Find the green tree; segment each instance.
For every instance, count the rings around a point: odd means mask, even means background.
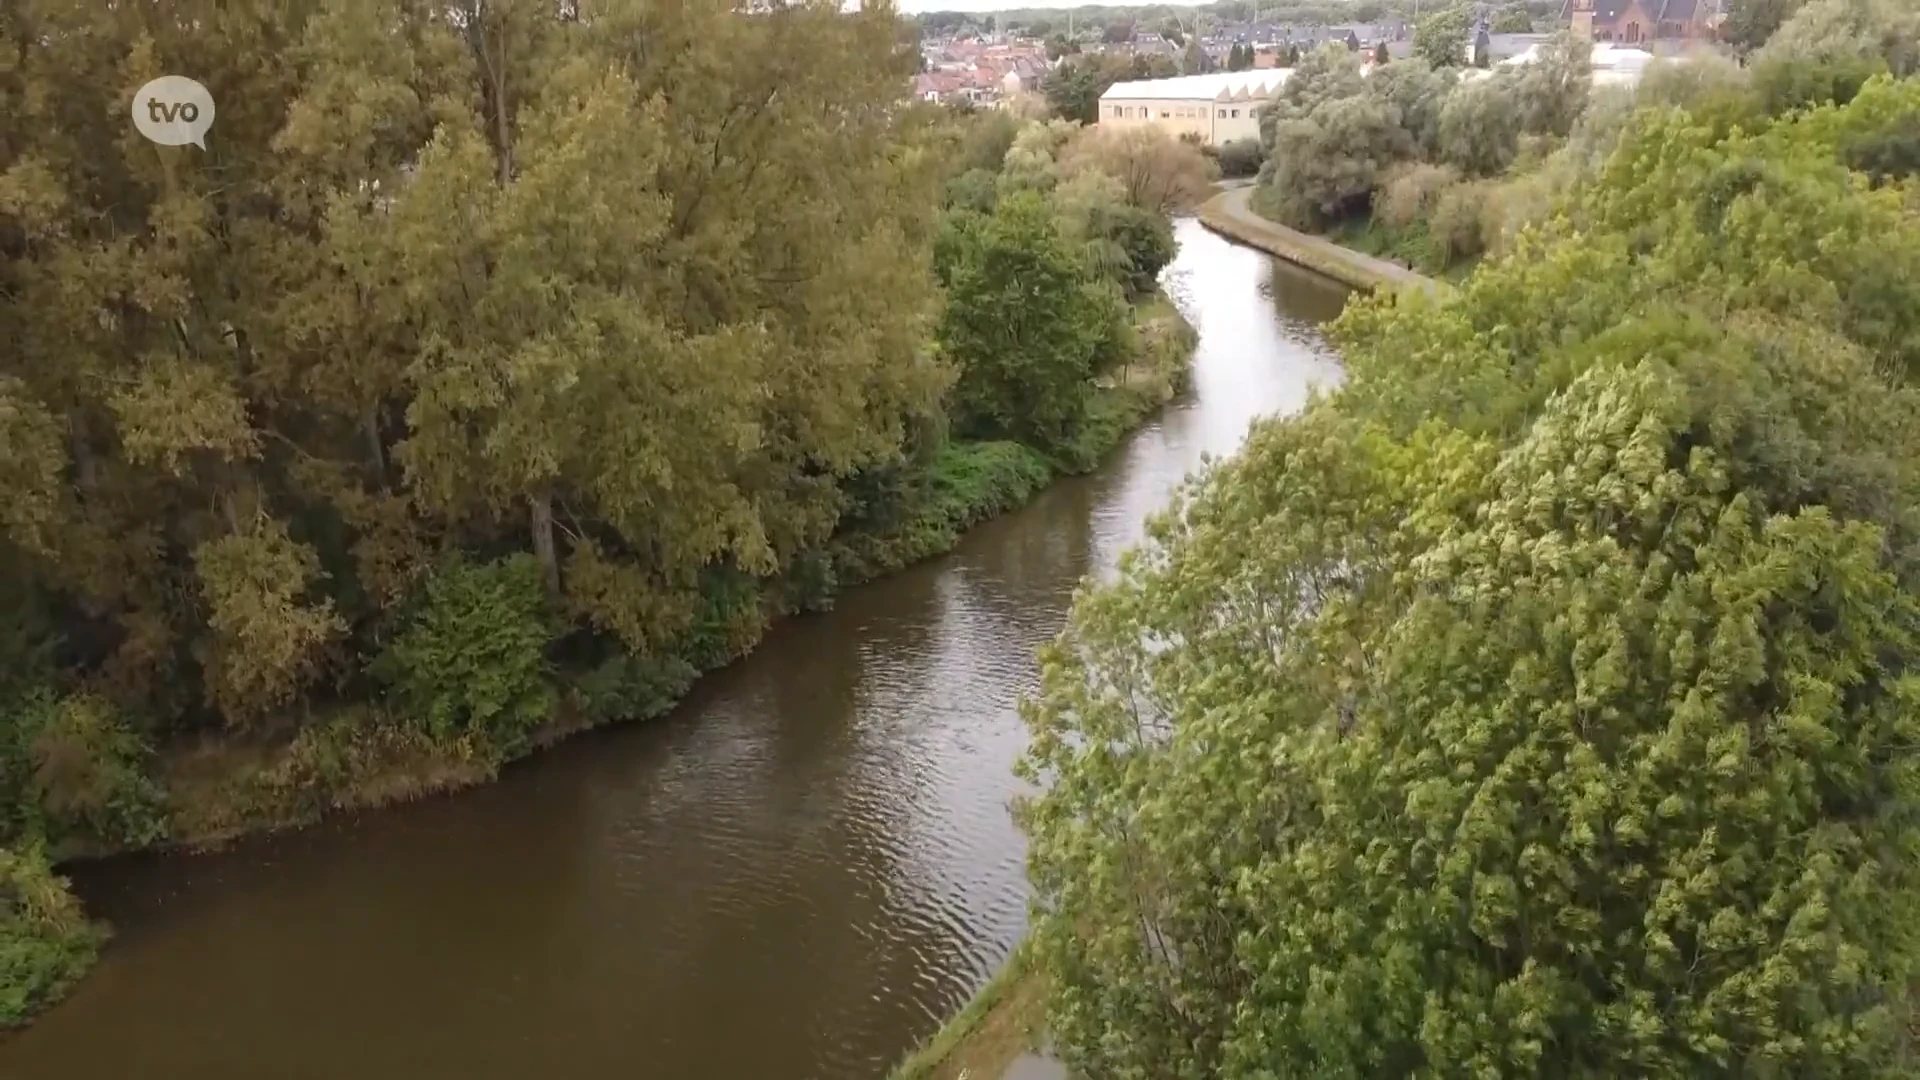
[[[1386,66],[1390,61],[1390,55],[1387,42],[1383,40],[1376,44],[1372,58],[1375,65],[1381,67]]]
[[[1092,127],[1073,133],[1059,152],[1059,173],[1068,178],[1086,171],[1100,171],[1117,181],[1127,203],[1160,217],[1191,211],[1212,194],[1217,172],[1200,148],[1151,126],[1116,129]]]
[[[1054,67],[1042,81],[1042,91],[1056,117],[1084,124],[1095,124],[1099,119],[1099,98],[1116,79],[1101,57],[1092,55],[1076,55],[1068,58]]]
[[[1545,43],[1533,61],[1522,66],[1516,80],[1502,87],[1519,105],[1521,130],[1528,134],[1568,138],[1592,94],[1591,43],[1563,32]]]
[[[1261,181],[1271,206],[1287,223],[1312,228],[1340,219],[1365,208],[1384,171],[1412,150],[1398,105],[1370,91],[1355,56],[1337,42],[1327,42],[1304,60],[1260,119],[1267,155]],[[1386,72],[1396,72],[1406,65],[1393,65]],[[1392,86],[1411,85],[1397,80]]]
[[[1903,192],[1868,188],[1839,161],[1841,145],[1901,114],[1898,84],[1877,81],[1850,104],[1731,134],[1679,112],[1644,113],[1524,248],[1485,267],[1444,304],[1409,296],[1358,302],[1337,325],[1349,381],[1297,418],[1259,424],[1239,456],[1196,477],[1113,581],[1080,597],[1024,714],[1033,734],[1022,772],[1041,792],[1020,809],[1038,907],[1031,945],[1050,987],[1049,1027],[1068,1066],[1087,1075],[1254,1077],[1294,1075],[1908,1075],[1920,947],[1908,918],[1920,896],[1920,781],[1907,763],[1919,716],[1920,398],[1912,388],[1915,219]]]
[[[1490,27],[1493,33],[1530,33],[1533,29],[1533,17],[1524,4],[1502,8],[1494,17]]]
[[[1425,16],[1417,25],[1413,39],[1413,53],[1435,69],[1462,67],[1466,65],[1472,14],[1469,6],[1459,5]]]
[[[1510,80],[1499,76],[1465,83],[1450,93],[1441,112],[1438,139],[1441,159],[1470,175],[1493,176],[1505,171],[1517,156],[1523,124],[1522,102]]]
[[[1181,68],[1182,74],[1201,74],[1209,72],[1212,68],[1212,62],[1202,45],[1199,38],[1195,37],[1188,42],[1182,54]]]
[[[1063,243],[1050,208],[1031,192],[1004,197],[993,215],[959,251],[948,277],[947,304],[936,334],[943,356],[958,369],[952,402],[957,429],[971,434],[1018,438],[1046,451],[1063,448],[1081,417],[1092,378],[1118,362],[1125,326],[1124,305],[1112,284],[1091,279],[1084,263]]]
[[[1873,75],[1886,71],[1901,77],[1920,71],[1920,11],[1894,0],[1814,0],[1794,12],[1753,56],[1754,79],[1768,109],[1779,114],[1801,106],[1826,102],[1847,103]]]
[[[1762,47],[1789,18],[1806,4],[1808,0],[1730,0],[1726,8],[1726,17],[1721,29],[1721,38],[1741,54],[1749,54]]]

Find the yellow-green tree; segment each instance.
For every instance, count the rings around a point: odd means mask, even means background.
[[[1639,116],[1608,163],[1513,255],[1479,271],[1453,300],[1363,301],[1337,325],[1351,380],[1298,418],[1259,425],[1238,458],[1199,476],[1111,583],[1082,596],[1025,712],[1034,738],[1022,768],[1043,790],[1022,808],[1037,906],[1033,951],[1051,988],[1049,1022],[1061,1055],[1087,1075],[1227,1077],[1468,1075],[1565,1076],[1910,1076],[1920,890],[1920,781],[1910,752],[1920,734],[1920,398],[1909,383],[1920,297],[1909,284],[1920,220],[1897,184],[1875,190],[1843,164],[1842,145],[1898,121],[1912,88],[1880,82],[1853,103],[1733,136],[1676,111]]]

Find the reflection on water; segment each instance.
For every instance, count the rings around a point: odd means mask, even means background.
[[[978,528],[954,554],[847,594],[833,612],[787,621],[750,658],[708,679],[663,721],[585,736],[516,767],[487,789],[194,857],[136,857],[80,870],[87,901],[120,928],[102,963],[68,1002],[0,1045],[0,1075],[11,1080],[381,1080],[640,1077],[762,1080],[875,1078],[983,982],[1022,932],[1025,900],[1021,840],[1006,811],[1022,736],[1014,703],[1034,682],[1033,648],[1058,630],[1077,581],[1110,566],[1201,455],[1231,453],[1255,416],[1298,408],[1311,387],[1339,377],[1315,326],[1339,311],[1343,289],[1229,245],[1185,221],[1167,285],[1200,333],[1193,393],[1137,435],[1098,473],[1048,489],[1029,508]]]

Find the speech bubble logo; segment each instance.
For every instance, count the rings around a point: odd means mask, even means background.
[[[205,151],[205,134],[215,119],[215,106],[210,94],[202,84],[188,77],[170,75],[157,78],[144,85],[135,93],[130,110],[133,123],[142,135],[157,144],[174,146],[192,144]]]

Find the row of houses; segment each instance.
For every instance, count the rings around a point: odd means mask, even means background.
[[[984,41],[961,39],[931,45],[923,52],[926,70],[915,76],[914,95],[922,100],[985,103],[1003,99],[1037,87],[1050,66],[1044,45],[1034,42]]]

